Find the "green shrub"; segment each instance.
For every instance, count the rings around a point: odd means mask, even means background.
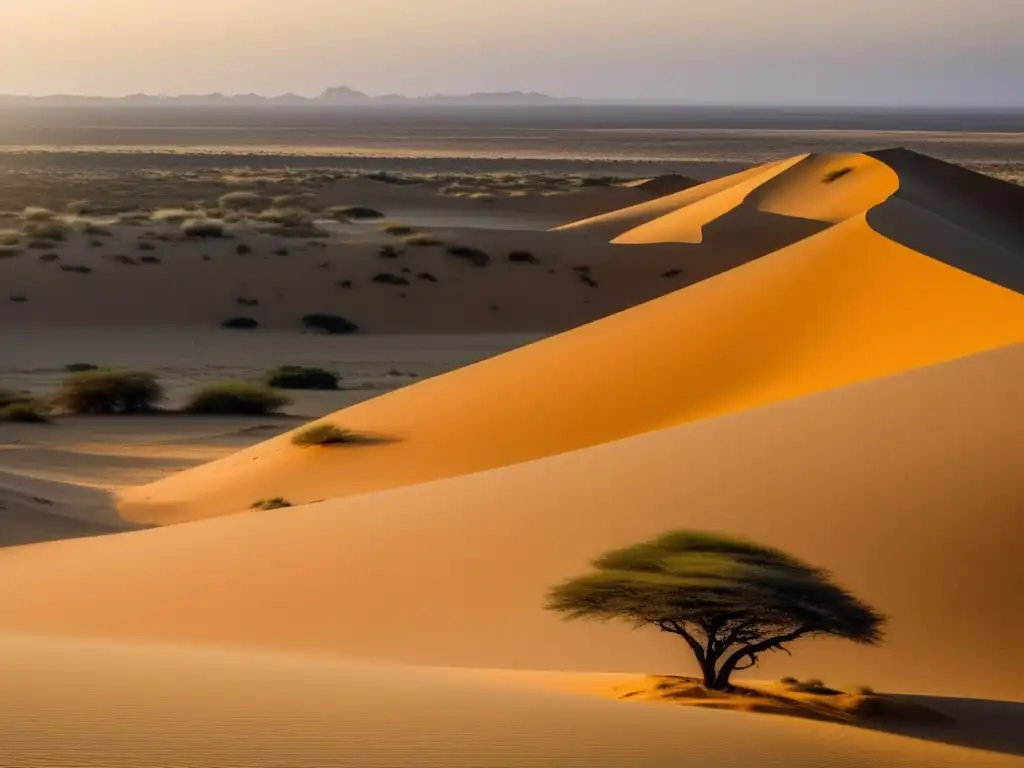
[[[232,317],[221,322],[221,327],[229,329],[254,329],[258,328],[260,324],[258,320],[250,317]]]
[[[50,419],[42,405],[36,401],[27,400],[12,403],[0,408],[0,422],[19,423],[49,423]]]
[[[251,505],[251,509],[255,511],[264,511],[292,507],[293,505],[282,497],[275,497],[275,498],[256,501]]]
[[[349,444],[360,442],[360,437],[355,433],[328,423],[320,423],[309,427],[293,435],[292,444],[302,447],[327,446]]]
[[[228,210],[261,211],[265,209],[271,205],[271,200],[257,193],[248,191],[237,191],[224,194],[217,200],[220,207]]]
[[[266,383],[271,387],[283,389],[328,390],[334,390],[338,389],[339,376],[322,368],[284,365],[267,372]]]
[[[96,369],[71,374],[61,384],[53,400],[54,407],[73,413],[84,414],[96,414],[139,413],[153,411],[157,403],[163,399],[164,393],[154,374],[141,371],[110,369]]]
[[[308,329],[319,330],[329,334],[339,334],[352,333],[360,330],[357,324],[343,317],[337,315],[322,313],[313,313],[303,316],[302,321],[302,325]]]
[[[181,226],[181,230],[186,237],[198,239],[217,238],[223,238],[228,236],[223,222],[218,220],[199,218],[193,218],[183,222]]]
[[[265,385],[239,380],[214,383],[203,388],[191,398],[184,409],[186,413],[213,415],[266,415],[275,413],[290,403],[289,399],[275,392]]]
[[[468,246],[455,245],[447,247],[447,253],[458,258],[466,260],[477,267],[486,267],[490,261],[490,256],[484,252],[476,248]]]

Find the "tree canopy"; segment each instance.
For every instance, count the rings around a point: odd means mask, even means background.
[[[593,562],[593,572],[558,585],[549,592],[547,608],[564,614],[568,619],[625,620],[637,627],[651,626],[682,637],[694,652],[708,688],[727,689],[733,672],[753,667],[762,653],[781,649],[800,637],[833,636],[867,644],[879,643],[886,618],[833,582],[829,574],[776,549],[714,533],[673,531],[639,544],[605,553]]]

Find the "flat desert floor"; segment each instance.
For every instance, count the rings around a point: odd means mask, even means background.
[[[757,159],[742,152],[649,168],[634,156],[608,168],[577,156],[509,170],[468,150],[458,162],[422,156],[368,169],[343,161],[202,162],[195,149],[158,154],[150,166],[130,168],[115,146],[76,155],[51,128],[47,150],[4,158],[9,183],[0,196],[0,391],[48,421],[0,421],[0,766],[46,768],[570,767],[707,765],[722,768],[998,768],[1024,765],[1024,678],[1017,647],[1024,620],[1013,599],[1024,579],[1019,553],[1024,371],[1024,188],[982,172],[986,157],[1019,162],[992,137],[960,132],[981,165],[899,149],[864,152],[857,137],[833,135],[843,150],[777,152],[768,136]],[[717,531],[777,547],[822,568],[890,618],[885,641],[875,648],[834,640],[804,640],[737,677],[742,691],[713,696],[685,676],[697,672],[679,639],[623,625],[567,623],[543,608],[546,589],[583,571],[596,555],[678,528]],[[156,413],[81,415],[47,405],[77,363],[152,372],[167,392]],[[288,405],[260,415],[181,413],[195,390],[227,380],[257,382],[278,365],[319,366],[340,376],[338,390],[287,390]],[[311,423],[374,439],[302,448],[292,440]],[[926,123],[916,126],[935,147],[945,140]],[[636,136],[650,153],[679,151]]]

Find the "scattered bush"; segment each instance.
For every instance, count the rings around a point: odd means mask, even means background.
[[[254,211],[263,211],[271,205],[271,200],[257,193],[248,191],[237,191],[222,195],[218,200],[218,204],[221,208],[229,210]]]
[[[26,296],[22,294],[13,294],[9,296],[9,300],[13,303],[26,303],[28,300]]]
[[[0,408],[0,422],[19,423],[49,423],[50,421],[46,411],[40,403],[29,400],[15,402]]]
[[[403,241],[408,245],[414,247],[435,247],[444,245],[443,241],[435,237],[423,234],[418,234],[407,238]]]
[[[508,254],[508,261],[515,263],[539,264],[541,262],[531,252],[519,250],[520,251],[513,251]]]
[[[347,289],[351,289],[353,286],[353,281],[350,279],[346,279],[338,282],[339,287]]]
[[[448,254],[468,261],[476,267],[486,267],[490,261],[490,256],[479,249],[468,246],[455,245],[447,248]]]
[[[140,413],[154,410],[156,404],[163,399],[164,393],[155,376],[151,373],[140,371],[108,369],[96,369],[73,373],[63,381],[53,400],[55,407],[72,413],[85,414],[117,414]]]
[[[149,241],[145,240],[139,240],[137,244],[137,249],[145,251],[152,251],[156,249],[155,244]]]
[[[328,209],[328,214],[335,218],[342,219],[362,220],[383,218],[385,214],[378,210],[364,206],[337,206]]]
[[[81,231],[85,234],[100,237],[109,237],[114,234],[107,228],[88,221],[84,226]]]
[[[403,277],[390,273],[378,273],[371,278],[373,282],[389,285],[410,285],[410,281]]]
[[[860,686],[856,686],[852,692],[856,695],[863,696],[872,696],[876,695],[875,690],[869,686],[862,685]]]
[[[187,220],[203,216],[203,212],[199,210],[189,210],[178,208],[168,208],[164,209],[159,209],[151,213],[149,219],[155,222],[181,223]]]
[[[282,497],[276,497],[271,499],[260,500],[252,504],[250,508],[255,511],[266,511],[291,507],[294,506]]]
[[[355,323],[343,317],[337,315],[322,313],[314,313],[303,316],[302,321],[303,326],[310,329],[319,330],[329,334],[339,334],[352,333],[359,330],[359,326]]]
[[[40,255],[39,258],[42,261],[47,262],[51,262],[59,260],[59,254],[50,252],[52,253],[45,253]]]
[[[290,402],[288,398],[282,396],[264,385],[240,380],[220,382],[206,386],[193,396],[184,409],[186,413],[212,415],[266,415],[276,413]]]
[[[308,211],[299,208],[289,207],[274,207],[261,212],[254,217],[258,221],[273,224],[292,226],[312,225],[314,218]]]
[[[292,444],[301,447],[326,446],[348,444],[360,442],[360,437],[355,433],[338,427],[328,423],[321,423],[309,427],[293,435]]]
[[[830,184],[845,176],[855,170],[851,167],[845,167],[833,170],[825,174],[822,180],[824,184]]]
[[[157,264],[161,263],[161,259],[159,257],[152,255],[144,255],[139,258],[140,262],[144,264]]]
[[[182,233],[187,237],[196,239],[217,238],[223,238],[228,236],[223,222],[218,220],[199,218],[193,218],[183,222],[181,226]]]
[[[84,274],[89,274],[93,271],[91,267],[83,265],[78,265],[62,264],[59,268],[63,271],[71,273]]]
[[[409,236],[415,234],[415,230],[410,226],[398,224],[391,224],[383,227],[382,230],[385,234],[398,237],[405,236]]]
[[[673,278],[678,276],[682,274],[682,270],[677,268],[673,268],[675,269],[670,269],[662,273],[660,277],[667,278]]]
[[[288,248],[284,247],[278,247],[273,251],[274,255],[285,256],[289,255],[290,252]]]
[[[429,282],[437,283],[439,278],[428,272],[421,272],[416,275],[420,279]]]
[[[312,210],[319,208],[319,205],[316,194],[309,192],[302,192],[304,193],[283,195],[272,198],[272,205],[276,208],[286,208],[291,207]]]
[[[318,390],[334,390],[338,389],[339,376],[322,368],[284,365],[267,372],[266,383],[271,387],[283,389]]]
[[[221,322],[221,327],[229,329],[254,329],[258,328],[260,324],[258,320],[250,317],[240,317],[229,318]]]
[[[259,305],[260,303],[259,299],[254,298],[242,297],[235,297],[236,304],[243,306],[247,306],[254,307]]]
[[[46,221],[51,221],[56,217],[56,213],[52,210],[36,206],[31,206],[24,209],[20,216],[23,221],[33,221],[37,222]]]
[[[47,240],[60,242],[66,240],[70,232],[70,228],[65,223],[58,221],[32,220],[24,223],[21,229],[22,233],[27,237],[39,240]]]
[[[579,281],[591,287],[597,287],[598,283],[591,277],[589,273],[579,273]]]
[[[391,245],[386,245],[379,248],[378,255],[380,258],[393,259],[400,257],[403,252]]]
[[[252,247],[247,244],[243,243],[239,243],[236,247],[236,255],[248,255],[252,253]]]
[[[96,240],[90,240],[89,243],[88,243],[90,247],[94,248],[98,248],[103,247],[104,243],[100,241]]]
[[[56,241],[48,239],[32,239],[26,245],[26,247],[33,250],[49,250],[58,247],[59,243]]]
[[[790,676],[786,676],[779,680],[780,684],[787,686],[792,686],[798,684],[799,680],[795,678]]]
[[[0,246],[0,259],[5,258],[12,258],[17,256],[21,254],[21,250],[17,248],[8,246]]]
[[[123,254],[119,254],[117,255],[112,255],[110,258],[118,263],[126,265],[137,265],[138,261],[131,257]]]
[[[73,373],[78,373],[88,371],[99,370],[99,367],[90,363],[72,363],[64,366],[66,371]]]

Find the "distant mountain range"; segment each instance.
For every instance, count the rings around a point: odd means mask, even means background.
[[[120,97],[110,97],[67,95],[32,96],[12,95],[0,95],[0,105],[103,106],[320,106],[435,105],[442,106],[453,105],[480,106],[497,105],[526,106],[573,103],[583,102],[578,98],[559,98],[540,93],[515,91],[473,93],[465,95],[443,95],[409,97],[396,94],[372,96],[345,86],[329,88],[318,96],[310,98],[291,93],[270,97],[254,94],[227,95],[219,94],[166,96],[145,94],[137,94]]]

